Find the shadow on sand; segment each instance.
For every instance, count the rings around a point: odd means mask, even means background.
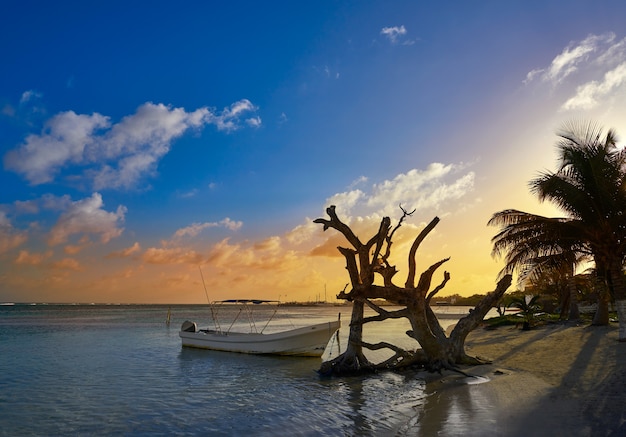
[[[607,330],[600,327],[589,327],[582,330],[582,347],[558,386],[552,386],[527,372],[512,370],[499,370],[493,365],[476,367],[469,373],[482,375],[493,381],[483,384],[468,384],[467,378],[447,373],[427,384],[423,410],[402,429],[400,435],[415,436],[445,435],[450,436],[483,435],[507,437],[546,436],[565,437],[626,436],[626,414],[623,405],[626,375],[618,361],[617,349],[620,343],[610,348],[598,348],[601,341],[607,341]],[[536,331],[523,342],[493,358],[496,364],[510,358],[514,364],[516,355],[525,353],[534,342],[563,331],[559,328]],[[597,369],[597,361],[591,362],[597,352],[604,353],[602,364],[616,370],[608,374]],[[472,343],[484,346],[493,345],[503,342],[498,338],[488,338]]]

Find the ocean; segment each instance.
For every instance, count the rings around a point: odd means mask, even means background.
[[[178,330],[183,321],[192,320],[203,326],[212,326],[209,308],[205,305],[93,305],[16,304],[0,306],[0,436],[153,436],[197,435],[214,436],[318,436],[395,435],[424,408],[426,394],[424,380],[414,371],[390,372],[347,378],[324,378],[315,373],[322,361],[318,358],[261,356],[182,348]],[[343,326],[338,337],[333,337],[323,358],[335,357],[346,345],[351,306],[281,307],[268,325],[265,332],[336,319],[341,311]],[[365,325],[365,337],[370,343],[383,340],[410,347],[416,346],[404,333],[409,323],[401,319]],[[257,325],[262,329],[271,314],[261,312],[256,315]],[[367,357],[375,361],[385,359],[384,352]],[[248,320],[235,322],[234,329],[241,323],[248,327]],[[454,320],[446,317],[441,323],[452,324]],[[170,325],[165,324],[169,309],[171,316]]]

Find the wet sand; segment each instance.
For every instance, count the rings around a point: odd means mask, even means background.
[[[570,324],[553,324],[525,331],[510,327],[502,327],[490,330],[479,328],[470,334],[466,342],[466,349],[469,354],[493,360],[493,364],[468,368],[467,372],[479,378],[466,378],[461,375],[450,373],[427,376],[427,395],[425,407],[399,431],[399,435],[432,436],[500,436],[504,437],[533,436],[626,436],[626,343],[618,343],[618,329],[616,324],[606,327],[594,327]]]

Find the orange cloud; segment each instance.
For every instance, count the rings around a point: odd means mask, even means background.
[[[202,255],[192,250],[187,250],[180,248],[148,248],[141,257],[146,262],[152,264],[200,264],[203,258]]]
[[[4,212],[0,211],[0,254],[5,253],[24,244],[27,240],[27,233],[16,231],[12,226],[9,220]]]
[[[112,252],[106,255],[105,258],[125,258],[137,253],[141,250],[140,244],[136,241],[132,246],[127,248],[120,251]]]
[[[64,258],[60,260],[51,264],[50,266],[55,269],[79,271],[82,270],[80,263],[76,260],[72,258]]]
[[[91,197],[74,202],[69,203],[50,232],[48,243],[52,245],[60,244],[66,242],[72,235],[81,234],[79,235],[94,234],[99,235],[102,243],[106,243],[122,234],[123,228],[118,227],[119,223],[123,222],[126,211],[125,207],[120,205],[115,212],[108,212],[103,209],[104,204],[102,197],[99,193],[94,193]],[[66,198],[63,202],[67,203]]]
[[[32,253],[26,250],[21,250],[15,260],[15,264],[24,265],[34,265],[32,266],[41,265],[44,261],[44,260],[52,256],[52,252],[49,251],[43,254],[41,253]]]

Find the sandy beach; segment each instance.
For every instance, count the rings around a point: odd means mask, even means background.
[[[501,327],[494,329],[479,328],[469,335],[466,343],[468,354],[490,359],[494,363],[470,368],[466,371],[478,378],[468,378],[452,373],[428,376],[426,406],[399,433],[405,435],[480,436],[626,436],[626,343],[619,343],[617,323],[607,327],[593,327],[580,324],[552,324],[525,331],[511,327]]]

